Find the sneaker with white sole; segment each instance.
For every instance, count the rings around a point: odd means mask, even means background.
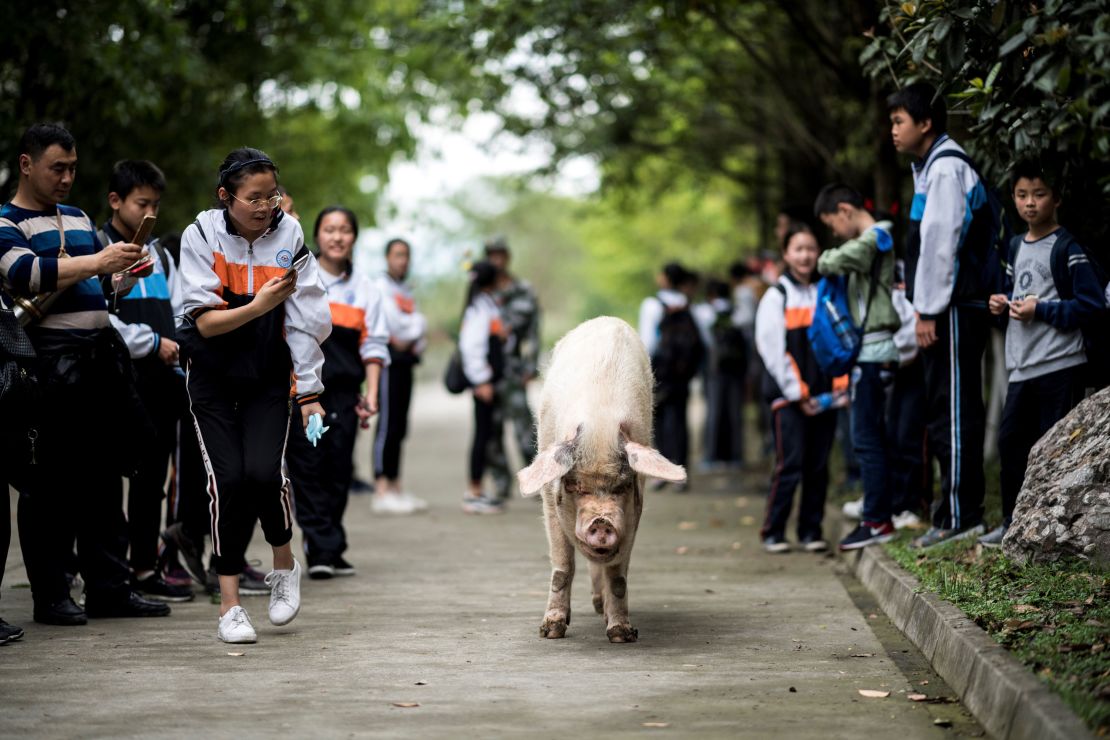
[[[923,525],[921,518],[917,516],[914,512],[907,510],[893,516],[892,521],[895,530],[910,529],[920,529]]]
[[[777,554],[789,553],[792,549],[790,544],[784,537],[776,535],[769,535],[762,540],[763,549],[768,553]]]
[[[988,548],[1000,548],[1007,530],[1007,525],[1002,525],[992,530],[978,539],[979,544]]]
[[[467,514],[474,515],[494,515],[503,514],[505,510],[505,506],[503,502],[482,496],[476,497],[467,494],[463,496],[462,507],[462,511]]]
[[[932,527],[924,534],[914,539],[909,545],[910,549],[928,549],[949,542],[958,541],[982,535],[985,531],[985,526],[981,523],[976,525],[959,529],[944,529]]]
[[[875,544],[879,544],[891,541],[895,536],[895,527],[889,522],[870,522],[862,521],[855,529],[840,541],[838,547],[839,551],[849,551],[866,547]]]
[[[292,570],[272,570],[265,578],[265,583],[271,587],[269,609],[269,616],[271,623],[278,627],[288,624],[297,616],[300,606],[300,583],[302,572],[299,562],[295,560]]]
[[[373,514],[396,515],[408,515],[413,513],[417,510],[412,500],[406,498],[399,493],[389,492],[385,493],[377,493],[372,496],[371,505],[371,510]]]
[[[428,507],[427,502],[408,492],[402,492],[398,495],[404,500],[409,503],[413,510],[414,511],[425,511]]]
[[[841,510],[843,515],[847,518],[859,520],[862,517],[863,501],[862,497],[858,499],[846,502],[842,506]]]
[[[347,577],[356,575],[356,568],[342,557],[337,557],[333,563],[335,576],[340,577]]]
[[[218,630],[218,638],[223,642],[236,644],[255,643],[257,639],[257,634],[245,610],[240,606],[234,606],[219,619]]]

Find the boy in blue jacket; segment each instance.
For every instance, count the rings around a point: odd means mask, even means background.
[[[1061,198],[1037,162],[1018,163],[1012,174],[1012,188],[1016,209],[1029,228],[1024,237],[1016,237],[1011,245],[1002,294],[991,295],[988,308],[996,316],[1008,314],[1004,354],[1010,381],[1000,423],[998,443],[1001,467],[1002,524],[979,540],[984,546],[999,547],[1013,516],[1017,497],[1024,480],[1028,457],[1034,444],[1084,397],[1083,369],[1087,361],[1081,328],[1105,310],[1102,286],[1084,250],[1057,221],[1056,213]]]

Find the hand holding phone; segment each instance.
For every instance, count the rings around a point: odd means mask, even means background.
[[[298,274],[308,263],[310,259],[310,254],[307,252],[291,264],[286,270],[282,277],[283,279],[287,280]]]

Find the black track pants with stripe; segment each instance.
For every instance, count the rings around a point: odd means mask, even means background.
[[[296,419],[292,420],[286,458],[293,487],[294,509],[297,521],[303,531],[309,564],[334,564],[348,547],[342,520],[348,501],[348,493],[353,473],[353,455],[359,424],[355,408],[360,398],[357,390],[326,391],[319,400],[325,411],[324,425],[329,429],[313,448]]]
[[[985,407],[983,397],[982,361],[990,330],[989,314],[985,308],[953,307],[936,319],[936,342],[922,352],[925,374],[929,449],[939,462],[941,478],[941,495],[934,507],[932,519],[934,526],[944,529],[961,529],[977,525],[982,521],[984,493],[983,457],[985,433]]]
[[[289,385],[260,382],[247,383],[207,376],[190,368],[187,377],[190,407],[208,476],[209,509],[213,544],[212,566],[219,575],[238,575],[246,567],[245,554],[256,520],[260,522],[266,541],[274,547],[289,543],[292,535],[292,509],[281,467],[290,421]]]
[[[796,490],[801,485],[801,492],[796,530],[799,541],[808,537],[820,538],[828,483],[828,458],[833,445],[837,419],[835,411],[828,411],[811,417],[805,415],[795,402],[772,412],[772,426],[775,444],[775,464],[761,534],[763,538],[771,536],[784,537]]]

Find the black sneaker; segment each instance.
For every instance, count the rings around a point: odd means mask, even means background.
[[[984,547],[994,549],[1001,548],[1003,539],[1006,533],[1007,529],[1006,525],[1001,525],[978,539],[979,544]]]
[[[36,606],[33,612],[33,618],[35,622],[43,624],[63,626],[74,626],[87,624],[87,614],[72,598],[67,597],[55,603],[43,608]]]
[[[325,580],[333,578],[336,574],[335,566],[331,562],[325,561],[313,561],[309,563],[308,572],[309,578],[315,580]]]
[[[141,580],[132,578],[132,588],[141,595],[150,599],[167,602],[187,602],[194,599],[194,593],[191,586],[178,586],[169,584],[159,575],[155,573]]]
[[[125,618],[158,617],[170,616],[171,610],[169,605],[163,602],[146,599],[131,590],[123,600],[117,600],[104,604],[99,604],[97,599],[86,597],[86,611],[89,618]]]
[[[22,628],[8,623],[0,618],[0,645],[19,640],[24,636],[24,632]]]
[[[334,562],[335,575],[340,577],[353,576],[356,574],[356,568],[342,557],[337,557]]]
[[[864,548],[870,545],[888,542],[896,536],[896,530],[890,521],[881,523],[862,522],[838,544],[839,551],[847,551]]]
[[[265,575],[248,564],[240,575],[239,591],[241,595],[256,596],[269,596],[271,592],[271,588],[266,582]]]
[[[771,535],[764,538],[762,542],[764,550],[769,553],[776,554],[789,553],[792,549],[790,544],[783,536],[775,535]]]
[[[198,542],[187,536],[181,522],[177,522],[167,527],[160,536],[167,546],[173,548],[183,559],[185,567],[193,578],[200,584],[206,584],[206,571],[203,561],[204,545],[203,538]]]
[[[980,523],[975,525],[959,529],[943,529],[936,527],[931,527],[926,533],[915,539],[908,545],[912,549],[928,549],[949,542],[961,540],[981,535],[985,532],[984,524]]]
[[[820,553],[828,550],[828,543],[819,535],[806,535],[800,539],[799,543],[805,552]]]
[[[349,493],[356,495],[362,495],[374,493],[375,489],[374,484],[353,476],[349,488]]]

